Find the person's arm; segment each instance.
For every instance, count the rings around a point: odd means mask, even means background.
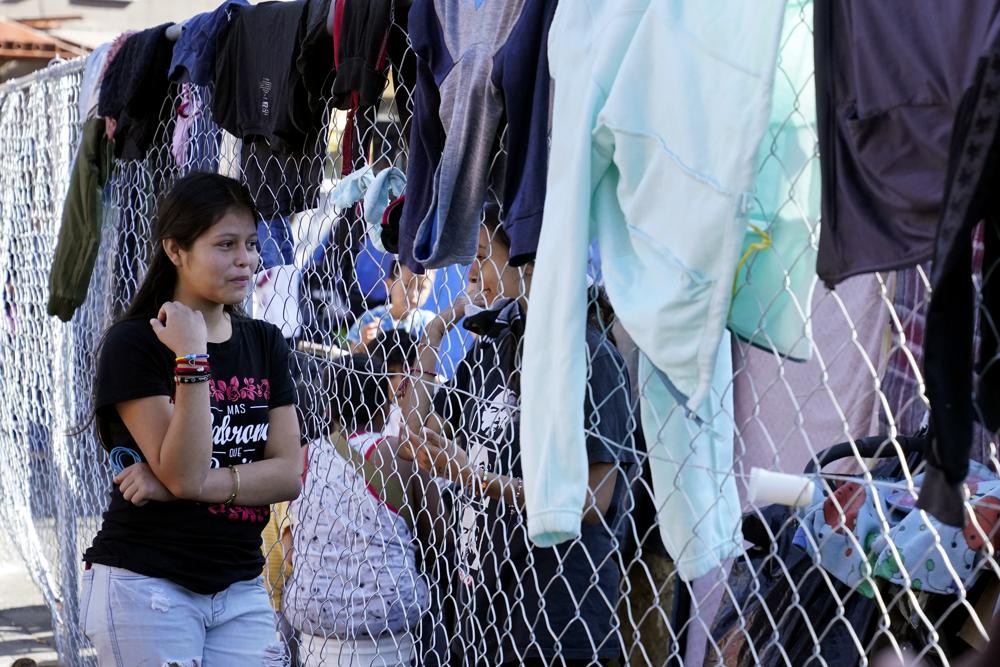
[[[298,443],[299,437],[298,421],[293,406],[284,406],[269,411],[269,428],[264,460],[237,466],[241,485],[233,503],[258,506],[296,498],[301,491],[302,451]],[[141,506],[150,500],[169,501],[181,498],[213,503],[225,502],[234,489],[234,476],[228,468],[210,469],[206,460],[206,472],[202,485],[196,492],[186,495],[177,493],[161,480],[152,466],[144,463],[137,463],[128,467],[114,479],[125,499]],[[147,426],[148,434],[139,435],[135,430],[144,430],[138,423],[134,428],[123,415],[124,421],[145,455],[146,450],[139,438],[155,439],[156,435],[148,426],[159,420],[161,408],[167,413],[167,422],[172,421],[169,403],[158,407],[154,398],[140,400],[149,402],[144,409],[130,408]]]
[[[303,460],[298,421],[294,406],[288,405],[269,410],[268,436],[263,461],[237,465],[240,480],[239,491],[233,502],[240,505],[260,506],[297,498],[301,492],[302,483],[301,478]],[[233,476],[229,468],[211,469],[199,494],[192,499],[212,503],[226,502],[233,490]]]
[[[444,310],[425,327],[418,345],[417,360],[411,371],[410,391],[399,401],[406,427],[412,431],[417,432],[424,427],[430,428],[439,433],[445,433],[445,422],[432,411],[433,397],[437,388],[436,375],[440,344],[448,333],[464,316],[470,301],[466,294],[462,293],[453,301],[452,305]]]
[[[376,451],[372,454],[379,480],[378,485],[400,484],[404,492],[405,501],[399,511],[408,513],[411,524],[419,541],[424,544],[444,544],[448,537],[446,512],[440,488],[431,475],[419,469],[413,460],[400,456],[401,440],[396,437],[383,438]]]
[[[423,544],[444,545],[443,549],[439,551],[439,555],[450,552],[454,542],[454,531],[449,530],[447,506],[441,488],[429,473],[414,466],[414,471],[407,489],[407,496],[415,510],[414,527],[419,541]]]
[[[287,522],[279,523],[280,541],[281,547],[283,551],[283,559],[281,569],[283,579],[283,583],[287,583],[293,570],[293,537],[292,532],[291,519]]]
[[[153,475],[173,497],[208,502],[225,502],[236,488],[236,476],[228,469],[212,470],[210,466],[212,455],[212,422],[208,382],[177,384],[172,406],[167,396],[151,396],[119,403],[115,406],[123,422],[142,452]],[[301,467],[298,421],[292,405],[269,410],[268,439],[265,448],[265,461],[239,466],[239,501],[243,504],[263,505],[296,497],[301,489],[299,474]],[[207,332],[202,314],[175,302],[164,304],[156,318],[150,322],[157,337],[177,355],[204,353],[207,348]],[[137,469],[132,475],[140,474],[142,469]]]
[[[433,410],[435,393],[443,390],[436,381],[436,372],[440,343],[465,315],[467,307],[471,303],[467,294],[463,292],[453,302],[426,325],[418,345],[416,362],[409,370],[409,376],[401,386],[405,388],[396,400],[403,414],[403,422],[399,441],[395,449],[397,457],[408,462],[414,462],[414,449],[406,445],[407,434],[426,428],[437,434],[449,434],[447,415],[439,415]],[[433,539],[439,544],[445,544],[452,535],[448,529],[445,503],[440,487],[428,470],[415,466],[409,481],[408,492],[417,511],[415,525],[417,532],[425,542]]]
[[[351,352],[355,354],[367,351],[368,344],[377,337],[381,329],[381,318],[373,315],[373,311],[366,311],[352,324],[347,333],[346,337],[350,345]]]
[[[153,473],[174,496],[185,498],[196,496],[204,484],[212,454],[212,422],[208,382],[177,384],[172,406],[167,396],[151,396],[122,402],[115,405],[120,417],[141,450]],[[177,302],[166,302],[156,317],[149,322],[158,339],[178,356],[190,354],[204,354],[207,350],[207,329],[202,314]]]
[[[458,483],[464,488],[491,498],[504,500],[507,505],[522,510],[524,505],[523,481],[518,478],[487,472],[469,464],[465,451],[435,431],[425,427],[419,435],[411,432],[402,446],[415,461],[420,469],[432,475]],[[618,472],[615,463],[591,463],[588,469],[588,487],[581,520],[588,524],[599,524],[607,512],[612,500]]]

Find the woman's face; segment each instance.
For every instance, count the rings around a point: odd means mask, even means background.
[[[225,214],[221,219],[195,240],[191,247],[185,250],[169,239],[165,243],[165,249],[177,268],[178,280],[176,299],[185,296],[194,300],[223,305],[239,304],[245,300],[253,283],[253,275],[259,264],[259,251],[256,224],[250,213],[239,209],[233,209]]]
[[[468,292],[475,302],[480,301],[476,296],[481,296],[486,306],[492,305],[498,298],[518,298],[525,295],[528,285],[522,278],[522,271],[509,265],[509,250],[499,239],[495,237],[485,225],[480,225],[477,255],[470,268],[468,276]]]

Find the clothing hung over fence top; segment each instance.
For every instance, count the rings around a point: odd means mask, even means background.
[[[175,81],[186,81],[197,85],[206,86],[212,82],[216,55],[216,40],[219,33],[239,9],[249,5],[248,0],[227,0],[212,11],[199,14],[180,24],[175,24],[167,29],[166,38],[177,43],[174,47],[170,65],[169,78]]]
[[[525,485],[530,535],[537,545],[557,544],[577,536],[587,482],[582,407],[587,368],[582,341],[587,310],[586,274],[588,247],[597,238],[607,293],[618,317],[641,351],[642,421],[649,452],[664,541],[685,580],[702,575],[738,551],[739,502],[733,477],[732,372],[726,323],[743,239],[756,155],[769,115],[778,47],[785,7],[784,0],[753,3],[676,3],[660,0],[561,2],[552,23],[549,53],[555,87],[551,154],[559,156],[562,168],[550,170],[531,299],[546,316],[529,318],[525,337],[521,436],[524,442]],[[564,403],[556,412],[548,406],[554,395]]]
[[[163,133],[166,124],[160,114],[165,111],[163,103],[170,89],[167,74],[174,44],[164,34],[171,24],[167,23],[128,36],[117,53],[108,55],[108,61],[102,80],[98,104],[98,114],[107,119],[107,134],[114,142],[115,157],[126,160],[143,160],[148,150]]]
[[[487,0],[483,2],[443,3],[432,0],[414,0],[409,15],[409,34],[417,59],[407,173],[407,198],[399,225],[399,259],[415,271],[471,261],[475,256],[477,237],[501,121],[506,118],[506,163],[502,186],[503,226],[511,240],[510,259],[512,266],[531,261],[536,251],[546,184],[550,82],[547,51],[548,32],[557,0]]]
[[[931,272],[932,297],[927,316],[924,367],[931,412],[931,445],[927,454],[928,468],[917,505],[947,524],[962,527],[966,522],[963,482],[968,472],[974,420],[980,421],[991,433],[1000,428],[1000,372],[996,371],[999,351],[996,323],[1000,315],[1000,283],[994,271],[1000,260],[1000,199],[996,185],[1000,172],[1000,34],[979,61],[973,85],[966,91],[955,115],[945,189]],[[972,232],[982,220],[984,224],[983,282],[977,293],[972,280]],[[979,350],[974,349],[975,318],[978,309],[982,342]]]
[[[903,12],[899,3],[860,0],[814,0],[816,84],[822,178],[822,210],[817,273],[830,288],[851,275],[906,268],[931,259],[941,208],[953,119],[961,97],[975,74],[977,60],[1000,32],[1000,4],[994,0],[943,1],[913,0]]]

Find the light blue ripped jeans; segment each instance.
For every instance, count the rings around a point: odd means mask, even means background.
[[[196,594],[170,581],[149,577],[124,569],[96,564],[84,573],[80,610],[81,627],[96,650],[100,666],[134,667],[139,665],[197,667],[242,667],[261,665],[287,665],[283,647],[277,639],[275,616],[261,578],[236,583],[216,595]]]

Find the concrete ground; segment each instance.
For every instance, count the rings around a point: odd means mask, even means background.
[[[35,665],[42,667],[57,667],[62,664],[58,662],[53,639],[50,614],[40,593],[16,553],[5,540],[0,539],[0,667],[28,667]]]

